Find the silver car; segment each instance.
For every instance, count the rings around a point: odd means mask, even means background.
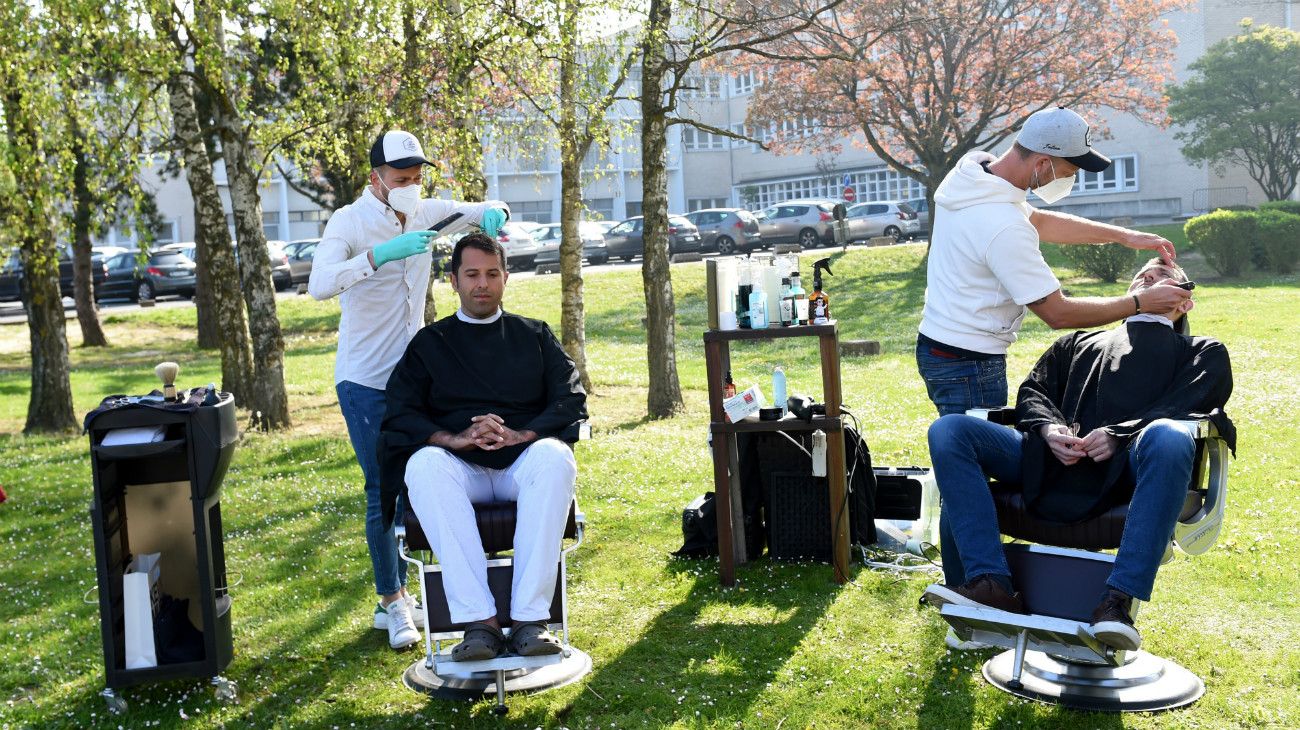
[[[905,201],[907,205],[916,211],[919,228],[917,235],[922,236],[928,236],[932,229],[932,218],[928,202],[926,198],[925,197]]]
[[[848,236],[850,241],[863,240],[879,236],[887,236],[899,241],[916,234],[920,228],[916,212],[905,203],[893,201],[874,201],[854,205],[848,208],[846,219],[849,231]]]
[[[695,211],[684,216],[699,229],[704,250],[714,250],[723,255],[729,255],[741,251],[747,251],[761,248],[764,244],[758,221],[754,214],[744,209],[736,208],[712,208]]]
[[[527,227],[518,223],[506,222],[498,232],[498,241],[506,251],[508,267],[514,269],[524,269],[531,268],[537,255],[539,247]]]
[[[764,209],[757,214],[763,245],[796,242],[806,250],[822,245],[830,245],[834,242],[832,212],[837,201],[826,199],[792,200]]]
[[[609,257],[604,237],[605,227],[593,222],[581,221],[578,225],[579,234],[582,241],[583,255],[589,263],[596,265],[606,263]],[[559,262],[559,249],[561,241],[561,223],[551,223],[539,226],[533,233],[535,239],[538,243],[539,249],[535,259],[536,265]]]

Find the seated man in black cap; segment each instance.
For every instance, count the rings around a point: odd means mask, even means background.
[[[1000,539],[997,516],[986,478],[1006,484],[1020,484],[1027,504],[1039,518],[1064,523],[1083,521],[1127,500],[1129,507],[1122,539],[1107,586],[1092,615],[1092,633],[1100,642],[1118,649],[1136,650],[1142,641],[1131,616],[1132,599],[1149,600],[1154,580],[1185,498],[1193,466],[1194,438],[1178,421],[1209,416],[1234,450],[1236,432],[1223,410],[1233,385],[1227,349],[1215,339],[1187,336],[1185,314],[1193,306],[1190,299],[1171,311],[1138,314],[1111,330],[1072,333],[1058,340],[1040,359],[1018,391],[1015,430],[973,416],[943,415],[929,429],[929,444],[934,470],[964,570],[964,583],[930,586],[926,597],[933,602],[988,607],[1024,613],[1019,594],[1014,593]],[[1130,295],[1162,283],[1188,281],[1179,267],[1153,258],[1131,281]]]
[[[563,649],[546,627],[556,583],[560,546],[575,487],[576,465],[571,449],[556,437],[586,417],[586,397],[574,364],[544,322],[504,312],[500,306],[508,277],[505,252],[494,238],[472,233],[456,243],[451,260],[451,282],[462,304],[456,313],[422,329],[413,339],[387,382],[388,407],[380,433],[384,519],[392,521],[396,499],[402,487],[441,566],[451,620],[467,624],[463,641],[452,650],[453,661],[489,660],[509,649],[522,656],[553,654]],[[510,615],[514,623],[507,648],[488,583],[486,560],[472,504],[493,501],[518,502]]]

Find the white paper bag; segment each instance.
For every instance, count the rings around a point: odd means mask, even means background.
[[[153,620],[158,604],[158,582],[160,574],[159,564],[160,552],[138,556],[132,561],[123,577],[123,601],[125,644],[125,665],[127,669],[137,669],[155,667],[157,663],[154,641]]]

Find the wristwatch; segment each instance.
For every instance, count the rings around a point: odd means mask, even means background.
[[[1135,307],[1135,314],[1141,314],[1142,312],[1140,302],[1138,295],[1134,294],[1132,297]]]

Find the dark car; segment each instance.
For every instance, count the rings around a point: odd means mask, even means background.
[[[175,294],[187,298],[193,297],[196,283],[195,264],[189,257],[176,250],[154,250],[144,263],[139,263],[135,253],[120,254],[109,259],[106,264],[107,276],[102,285],[96,288],[97,299],[124,298],[136,301],[156,298],[161,295]]]
[[[23,276],[23,267],[18,249],[14,247],[0,269],[0,302],[20,301]],[[73,262],[70,250],[65,246],[60,246],[60,258],[58,263],[60,292],[61,297],[72,297],[74,293],[74,285]],[[105,278],[105,263],[103,257],[92,254],[91,263],[92,280],[97,290]]]
[[[643,219],[640,215],[623,221],[605,233],[608,258],[621,257],[625,262],[644,254]],[[696,226],[682,216],[669,215],[669,254],[701,251],[701,243]]]
[[[288,289],[295,281],[291,266],[290,258],[285,249],[288,244],[271,239],[268,243],[268,257],[270,263],[273,287],[278,290]],[[196,250],[196,244],[192,242],[183,242],[163,245],[157,250],[164,251],[173,251],[181,253],[193,261],[197,261]],[[239,256],[238,248],[235,247],[235,262],[238,267]]]
[[[751,251],[762,247],[763,243],[758,220],[750,211],[739,208],[714,208],[694,211],[684,217],[697,226],[703,249],[709,251],[716,251],[720,254],[727,255],[742,251]]]
[[[310,277],[315,251],[320,240],[319,238],[297,240],[284,245],[283,250],[287,257],[290,270],[290,277],[292,285],[307,283]]]

